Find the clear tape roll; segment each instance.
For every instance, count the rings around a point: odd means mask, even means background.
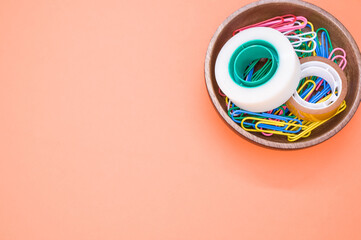
[[[300,63],[292,45],[286,37],[278,31],[270,28],[260,27],[246,29],[232,37],[222,48],[217,57],[215,65],[215,75],[217,83],[224,94],[226,94],[233,103],[242,109],[255,112],[263,112],[271,110],[285,103],[292,95],[295,91],[298,85],[300,73]],[[239,73],[231,68],[237,68],[241,67],[245,68],[246,61],[249,65],[251,60],[261,56],[267,52],[262,47],[269,49],[274,58],[271,64],[278,64],[271,67],[274,71],[268,79],[264,79],[259,83],[247,85],[242,79],[238,81],[239,76],[234,77],[234,72]],[[254,48],[256,53],[255,56],[243,53],[250,52],[250,48]],[[265,55],[264,58],[270,58]]]
[[[290,99],[286,103],[287,106],[292,113],[301,119],[314,122],[326,120],[335,114],[342,103],[347,93],[348,88],[346,75],[343,71],[337,64],[330,60],[322,57],[313,56],[300,59],[301,67],[301,71],[300,80],[307,77],[315,76],[324,79],[330,86],[332,94],[326,101],[318,103],[310,103],[301,98],[296,91]]]

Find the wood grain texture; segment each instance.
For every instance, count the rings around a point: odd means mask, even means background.
[[[329,13],[322,9],[312,4],[298,0],[261,0],[245,6],[241,8],[232,14],[219,26],[211,40],[206,54],[205,63],[205,79],[208,92],[214,106],[229,127],[248,140],[266,147],[281,149],[297,149],[309,147],[320,143],[332,137],[338,132],[348,123],[355,113],[359,105],[361,93],[361,58],[359,49],[355,41],[347,29],[334,17]],[[219,52],[222,47],[232,36],[232,32],[238,28],[284,14],[291,14],[304,16],[313,23],[315,29],[322,27],[326,28],[329,32],[332,42],[334,48],[339,47],[343,48],[347,54],[348,65],[345,69],[345,73],[347,78],[349,89],[345,99],[347,104],[346,110],[333,118],[313,131],[310,137],[298,140],[297,142],[288,142],[286,137],[282,136],[278,136],[266,137],[259,133],[251,133],[244,130],[227,115],[226,105],[223,99],[218,93],[218,86],[216,82],[214,71],[215,62]]]

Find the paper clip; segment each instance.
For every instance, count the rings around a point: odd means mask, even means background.
[[[271,27],[278,24],[282,24],[284,21],[284,16],[278,16],[273,18],[272,18],[261,22],[250,25],[237,29],[233,32],[233,36],[234,35],[241,31],[254,27]],[[296,20],[296,16],[293,15],[294,19],[295,22]]]
[[[294,133],[299,131],[302,129],[296,130],[288,130],[286,129],[288,125],[293,124],[292,122],[297,122],[301,125],[302,125],[302,121],[293,117],[289,117],[266,113],[259,113],[251,112],[239,109],[240,110],[235,110],[231,115],[232,120],[235,122],[240,123],[243,125],[245,124],[249,126],[255,127],[255,123],[249,123],[244,121],[245,118],[249,119],[251,118],[260,117],[252,120],[259,120],[259,118],[264,119],[262,120],[267,120],[267,123],[272,123],[275,125],[267,124],[266,124],[259,126],[263,129],[267,129],[276,130],[288,133]],[[287,124],[283,124],[282,121],[285,123]],[[270,119],[265,119],[268,118]],[[279,127],[282,126],[284,127]]]
[[[291,31],[299,29],[303,29],[307,25],[308,21],[305,17],[301,16],[297,16],[296,19],[297,20],[298,20],[302,21],[300,25],[294,25],[294,22],[285,26],[274,28],[277,30],[281,32]]]
[[[289,40],[296,40],[291,42],[296,52],[307,53],[312,53],[317,48],[317,44],[315,40],[314,40],[316,37],[317,36],[315,32],[310,32],[302,33],[294,35],[286,35],[292,32],[288,31],[285,35]],[[302,46],[304,43],[307,44],[307,42],[311,42],[309,43],[313,46],[312,48],[307,50],[299,49],[298,48]],[[306,37],[309,36],[311,37]]]
[[[305,17],[301,16],[297,16],[290,14],[286,14],[288,15],[278,16],[270,19],[254,24],[250,25],[237,29],[233,32],[233,36],[239,32],[250,28],[257,27],[269,27],[277,30],[281,32],[290,31],[292,30],[304,28],[307,24],[307,20]],[[300,25],[296,25],[295,27],[294,23],[298,20],[301,20],[302,22]]]
[[[340,62],[339,65],[343,71],[347,64],[346,55],[346,54],[345,50],[341,48],[335,48],[335,50],[334,48],[330,54],[329,58],[329,60],[330,58],[333,62],[334,61],[339,58],[342,60]],[[337,56],[332,57],[334,55],[336,51],[340,51],[344,54],[342,55],[335,55]],[[333,58],[331,59],[331,58],[331,57]]]
[[[298,140],[301,138],[309,136],[311,133],[311,131],[328,121],[330,119],[337,115],[346,109],[346,103],[347,102],[343,101],[337,112],[336,111],[335,115],[328,119],[323,121],[317,122],[308,123],[308,127],[303,131],[298,134],[294,135],[289,135],[288,137],[288,141],[293,142]]]

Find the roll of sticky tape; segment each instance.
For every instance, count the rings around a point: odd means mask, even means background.
[[[330,98],[323,102],[317,103],[310,103],[301,98],[296,91],[290,99],[286,103],[287,106],[293,114],[302,119],[315,122],[325,120],[331,117],[335,114],[342,103],[347,93],[347,79],[345,74],[341,68],[337,64],[330,60],[322,57],[313,56],[300,59],[301,67],[301,71],[300,80],[306,77],[316,76],[322,78],[330,85],[332,94]]]
[[[294,49],[289,41],[283,34],[276,30],[270,28],[260,27],[245,30],[237,34],[227,41],[220,51],[215,64],[215,77],[218,85],[224,94],[226,94],[233,103],[242,109],[255,112],[262,112],[271,110],[285,103],[292,95],[298,86],[300,73],[300,63]],[[249,81],[242,76],[244,72],[251,62],[262,58],[267,58],[272,60],[270,70],[261,78],[256,81]]]

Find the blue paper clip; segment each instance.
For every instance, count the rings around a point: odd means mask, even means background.
[[[263,118],[267,118],[274,119],[286,122],[284,127],[268,125],[269,124],[259,124],[259,127],[263,129],[267,129],[276,131],[280,131],[286,133],[297,133],[301,131],[301,127],[298,128],[294,130],[287,130],[287,123],[291,121],[295,121],[296,122],[300,125],[302,125],[302,121],[293,117],[287,117],[273,114],[265,113],[257,113],[243,110],[239,109],[232,112],[231,115],[232,120],[237,123],[243,123],[239,119],[235,119],[236,115],[240,116],[241,114],[242,116],[242,120],[244,117],[245,119],[244,114],[246,114],[250,116],[257,116]],[[242,124],[255,128],[255,124],[253,123],[245,122]]]

